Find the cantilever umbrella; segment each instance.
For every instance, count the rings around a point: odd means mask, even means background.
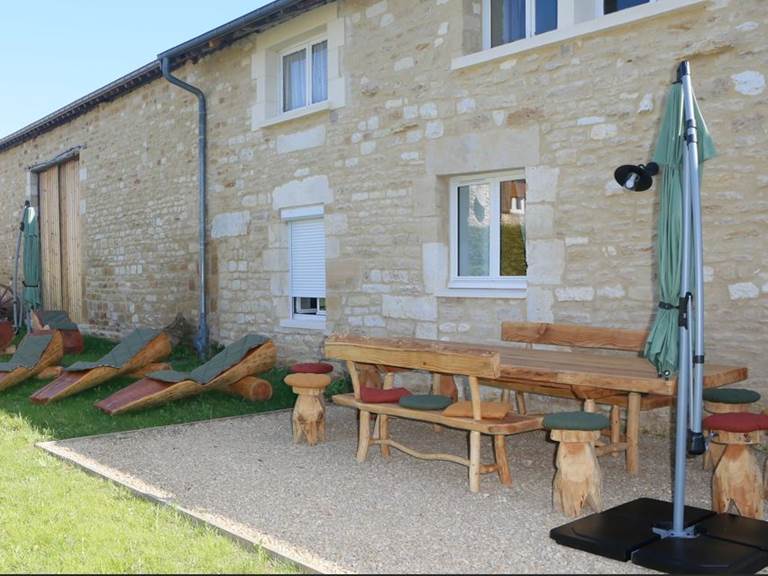
[[[23,240],[24,250],[23,268],[24,274],[24,284],[23,297],[25,311],[31,311],[41,308],[40,273],[40,262],[41,252],[39,228],[38,220],[36,211],[32,208],[27,210],[27,216],[24,229],[24,236]]]
[[[671,375],[677,372],[679,359],[679,299],[681,286],[683,226],[683,192],[685,173],[684,169],[685,143],[685,123],[682,84],[676,83],[671,86],[655,153],[654,160],[662,169],[662,184],[660,192],[660,204],[657,241],[659,305],[655,322],[646,345],[645,355],[655,366],[660,375]],[[703,162],[715,156],[715,147],[695,99],[694,104],[699,130],[699,160]],[[696,271],[692,265],[691,272],[693,279]]]

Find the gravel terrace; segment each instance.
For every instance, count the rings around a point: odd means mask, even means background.
[[[546,441],[542,431],[507,438],[514,485],[504,489],[495,475],[484,476],[479,496],[469,493],[466,469],[455,464],[417,460],[393,450],[392,460],[384,461],[376,447],[362,466],[355,461],[356,419],[353,410],[330,406],[327,415],[328,443],[312,448],[292,445],[290,412],[265,414],[53,443],[48,449],[132,487],[157,494],[163,499],[325,572],[402,573],[643,573],[639,567],[603,559],[555,545],[548,537],[549,530],[568,520],[552,510],[551,491],[555,445]],[[644,435],[641,441],[641,474],[633,478],[624,473],[623,457],[602,457],[604,502],[606,509],[638,497],[670,498],[671,475],[669,439]],[[423,451],[437,451],[466,455],[466,434],[454,431],[435,432],[431,425],[394,419],[391,425],[392,437]],[[689,504],[709,508],[710,473],[702,471],[699,460],[689,468]],[[484,439],[484,461],[492,461],[491,441]]]

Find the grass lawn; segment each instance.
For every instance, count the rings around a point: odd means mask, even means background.
[[[270,562],[263,553],[246,551],[223,536],[193,524],[172,511],[135,498],[127,491],[68,466],[35,448],[36,442],[248,414],[293,406],[294,394],[282,381],[288,371],[277,368],[263,376],[273,383],[274,395],[270,402],[256,403],[214,392],[135,414],[111,417],[95,409],[92,404],[132,382],[132,378],[121,378],[49,406],[35,406],[27,398],[46,382],[31,381],[0,394],[0,572],[155,573],[261,573],[288,570]],[[66,357],[62,363],[65,367],[77,360],[96,360],[111,349],[114,343],[86,336],[86,353],[77,357]],[[182,350],[174,353],[171,361],[175,369],[189,370],[198,365],[193,355]]]

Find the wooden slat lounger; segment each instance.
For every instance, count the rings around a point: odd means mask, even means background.
[[[7,363],[0,363],[0,391],[6,390],[38,375],[46,369],[59,363],[63,356],[63,338],[59,332],[55,331],[48,334],[28,335],[23,339],[12,359]]]
[[[227,348],[208,362],[204,364],[190,374],[168,371],[155,372],[99,402],[94,406],[113,416],[127,412],[144,409],[188,397],[215,390],[225,391],[247,377],[267,371],[274,367],[277,359],[276,348],[272,341],[261,335],[248,335]]]
[[[139,329],[130,334],[108,354],[95,363],[79,362],[67,368],[61,376],[31,396],[31,400],[37,404],[45,404],[60,400],[96,386],[116,377],[133,373],[145,366],[163,359],[171,353],[172,347],[169,336],[162,331],[149,329]]]

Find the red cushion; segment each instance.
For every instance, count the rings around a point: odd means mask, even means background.
[[[290,367],[290,371],[293,373],[320,374],[327,374],[333,372],[334,368],[332,365],[324,363],[299,363]]]
[[[385,390],[367,387],[361,387],[360,394],[361,401],[365,403],[375,404],[392,403],[398,403],[402,397],[411,396],[411,392],[403,388],[397,388]]]
[[[710,416],[704,420],[703,424],[706,429],[711,430],[719,430],[727,432],[742,433],[747,433],[762,430],[768,430],[768,415],[751,413],[724,413]]]

